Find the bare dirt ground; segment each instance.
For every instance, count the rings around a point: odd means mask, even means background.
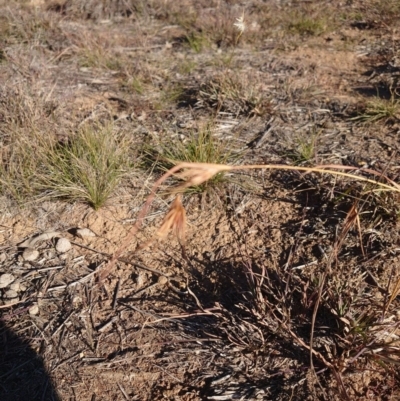
[[[235,152],[234,164],[281,164],[295,166],[342,165],[361,177],[399,182],[399,6],[397,1],[234,1],[104,0],[0,1],[0,154],[3,165],[0,192],[0,400],[191,400],[397,400],[400,396],[400,323],[399,194],[372,184],[333,175],[269,169],[227,175],[225,181],[200,192],[182,194],[187,220],[184,247],[173,234],[137,251],[137,246],[151,240],[175,197],[166,190],[177,182],[167,183],[152,205],[140,232],[124,244],[153,183],[162,173],[148,158],[155,148],[176,147],[207,125],[226,153]],[[65,146],[83,125],[112,125],[113,132],[130,137],[129,172],[98,211],[80,199],[52,199],[48,192],[31,189],[37,170],[11,183],[4,178],[15,164],[17,173],[26,167],[15,158],[15,137],[24,138],[28,150],[38,134]],[[98,275],[122,245],[124,253],[102,281]],[[29,245],[36,257],[29,258],[22,243],[44,233],[48,236]],[[73,246],[65,252],[56,248],[59,238],[67,238]]]

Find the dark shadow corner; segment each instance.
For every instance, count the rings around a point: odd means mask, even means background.
[[[31,347],[28,341],[20,338],[8,328],[0,317],[0,401],[62,401],[57,393],[43,363],[42,359]]]

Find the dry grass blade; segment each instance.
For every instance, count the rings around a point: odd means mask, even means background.
[[[400,293],[400,278],[398,278],[394,285],[392,290],[390,292],[390,296],[385,305],[384,309],[383,316],[385,316],[386,312],[395,299]]]
[[[327,174],[349,178],[355,181],[366,182],[374,185],[377,191],[380,190],[387,190],[393,192],[400,192],[400,185],[381,173],[371,169],[365,169],[361,168],[357,169],[353,167],[341,165],[322,165],[314,167],[306,167],[276,164],[267,164],[265,165],[253,165],[231,166],[231,171],[240,170],[260,169],[275,170],[279,170],[302,171],[306,173],[312,173]],[[386,180],[388,184],[362,176],[341,171],[339,170],[355,170],[377,176],[382,179]]]
[[[183,167],[185,170],[175,175],[181,179],[185,180],[184,183],[175,188],[175,191],[180,191],[189,187],[194,186],[198,186],[206,182],[219,173],[231,170],[231,167],[225,165],[193,163],[190,168],[187,167],[189,164],[185,163],[186,167]]]
[[[177,188],[175,189],[178,191],[183,188],[193,185],[199,185],[221,172],[233,170],[231,166],[223,165],[218,165],[202,163],[180,163],[169,170],[157,180],[153,186],[149,195],[145,203],[139,212],[136,222],[132,227],[127,235],[125,240],[121,246],[114,254],[112,258],[107,265],[100,273],[99,277],[100,281],[107,277],[114,267],[116,262],[127,248],[134,237],[140,229],[144,219],[147,214],[154,199],[157,191],[161,184],[170,177],[182,170],[184,170],[181,174],[187,181]]]
[[[387,184],[364,177],[339,171],[339,169],[355,169],[347,166],[334,165],[313,167],[304,167],[274,164],[258,165],[236,166],[202,163],[188,163],[184,162],[178,164],[169,170],[161,177],[156,182],[153,186],[150,194],[140,211],[136,222],[129,232],[125,240],[121,246],[115,253],[112,259],[102,271],[100,275],[102,280],[106,277],[112,269],[118,259],[125,250],[139,230],[160,185],[173,175],[177,176],[186,181],[173,190],[179,192],[183,189],[193,186],[197,186],[202,184],[213,177],[218,173],[230,171],[256,169],[303,171],[307,173],[316,173],[336,175],[353,179],[353,180],[367,182],[376,185],[378,188],[398,192],[400,192],[400,186],[396,183],[378,172],[370,169],[359,169],[385,179],[390,183]]]
[[[185,210],[182,204],[181,197],[179,194],[175,199],[171,206],[169,211],[165,217],[163,222],[160,228],[157,232],[157,236],[161,238],[166,237],[169,231],[173,231],[181,243],[184,244],[185,240],[186,214]]]
[[[154,236],[161,239],[166,237],[171,230],[178,239],[181,245],[184,246],[185,242],[186,216],[186,212],[182,204],[181,195],[178,195],[173,202],[160,227]],[[141,250],[147,247],[153,242],[155,238],[154,238],[137,247],[137,250]]]

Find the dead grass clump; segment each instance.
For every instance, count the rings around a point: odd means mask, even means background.
[[[179,39],[196,53],[210,47],[225,47],[236,46],[238,43],[238,31],[234,24],[236,20],[246,13],[245,20],[245,25],[246,35],[241,38],[241,41],[252,43],[262,42],[263,32],[261,23],[265,17],[265,12],[259,22],[259,15],[250,11],[248,13],[243,9],[242,5],[224,1],[220,2],[211,1],[203,2],[188,0],[179,2],[169,1],[164,2],[156,1],[152,1],[145,12],[162,22],[171,25],[176,25],[182,28],[184,33]],[[266,11],[265,6],[262,10]]]
[[[344,260],[336,268],[334,273],[325,276],[323,262],[319,262],[316,267],[304,265],[291,267],[285,271],[279,270],[272,272],[266,268],[260,272],[253,267],[251,271],[252,286],[254,294],[252,299],[247,298],[247,303],[243,304],[249,316],[253,316],[264,339],[273,336],[273,343],[265,341],[261,348],[269,347],[277,354],[291,349],[290,342],[303,352],[303,365],[311,366],[311,377],[304,376],[310,386],[319,392],[318,381],[329,398],[337,395],[344,399],[353,399],[355,395],[351,380],[352,376],[369,371],[380,372],[382,377],[389,376],[394,382],[400,357],[399,336],[399,322],[393,304],[386,316],[382,315],[384,304],[375,300],[373,292],[366,282],[366,274],[354,267],[350,268]],[[363,395],[365,391],[383,397],[382,389],[376,392],[368,386],[359,390]],[[241,333],[240,339],[250,337],[254,330],[247,326],[249,333]],[[390,390],[384,393],[390,396]]]
[[[356,12],[358,27],[371,27],[382,29],[398,24],[398,16],[400,12],[400,5],[398,1],[394,0],[369,0],[365,1],[358,1],[353,6],[353,12]]]
[[[216,113],[221,112],[225,112],[230,113],[236,116],[241,115],[248,116],[263,115],[271,111],[271,105],[269,100],[265,93],[263,93],[257,84],[247,76],[245,72],[232,73],[228,72],[220,73],[209,79],[199,87],[197,96],[198,100],[195,107],[211,107]]]
[[[209,10],[203,10],[197,19],[195,26],[190,28],[192,29],[191,34],[197,33],[202,38],[219,47],[237,46],[238,42],[238,31],[234,24],[236,19],[240,18],[243,13],[243,9],[229,5],[224,4],[217,8]],[[242,26],[244,32],[245,28],[244,20]],[[249,35],[246,35],[246,38],[242,39],[243,40],[249,39]],[[250,16],[246,16],[246,18],[251,18]],[[192,31],[195,27],[196,31]]]
[[[86,32],[79,38],[77,38],[78,42],[78,46],[75,48],[78,55],[79,63],[81,67],[91,68],[95,68],[118,71],[123,70],[125,58],[124,58],[122,53],[117,53],[115,50],[115,45],[110,38],[108,34],[105,35],[97,34],[93,32]]]
[[[38,8],[22,6],[15,8],[0,8],[0,41],[8,45],[25,44],[41,44],[46,47],[51,48],[55,39],[62,42],[68,42],[67,37],[63,34],[62,30],[59,26],[59,19],[48,13]]]
[[[128,17],[137,12],[141,11],[143,6],[142,2],[133,0],[128,1],[122,0],[100,0],[102,1],[90,0],[86,1],[82,0],[61,0],[50,3],[47,7],[48,10],[60,13],[65,16],[79,18],[89,20],[101,20],[119,17]]]
[[[158,71],[156,66],[154,66],[149,63],[137,60],[134,61],[125,59],[122,57],[123,62],[120,62],[122,70],[119,70],[119,84],[124,93],[130,94],[135,93],[138,95],[149,96],[152,91],[154,92],[154,85],[156,85],[154,78],[154,74]]]

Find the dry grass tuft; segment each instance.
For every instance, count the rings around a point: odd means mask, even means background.
[[[92,0],[85,1],[79,0],[58,0],[56,1],[52,1],[47,7],[48,10],[77,18],[81,18],[85,20],[103,20],[120,17],[129,17],[134,13],[142,11],[143,6],[140,2],[129,0],[131,1],[115,0],[104,0],[100,1]]]
[[[236,116],[242,115],[251,117],[252,116],[264,115],[272,110],[270,100],[264,92],[260,90],[260,86],[248,77],[245,72],[236,73],[232,73],[228,71],[224,71],[210,79],[201,85],[198,91],[196,107],[200,107],[204,106],[211,107],[216,113],[221,112],[231,113]]]

